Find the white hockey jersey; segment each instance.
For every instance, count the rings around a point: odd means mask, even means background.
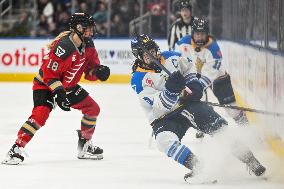
[[[223,65],[222,64],[222,54],[218,44],[217,43],[210,35],[209,37],[209,41],[201,48],[199,52],[195,52],[196,45],[193,40],[192,41],[191,35],[189,35],[182,38],[176,44],[176,51],[181,53],[183,57],[185,57],[191,60],[190,62],[195,66],[192,66],[192,73],[197,73],[201,74],[201,76],[200,80],[204,86],[205,87],[206,87],[217,78],[225,74],[225,69]]]
[[[151,70],[145,70],[139,67],[138,67],[136,71],[133,73],[131,81],[131,86],[138,95],[140,102],[142,106],[145,111],[149,121],[151,123],[156,119],[173,110],[177,105],[178,107],[179,96],[168,96],[165,92],[165,85],[168,75],[163,71],[160,73],[156,73]],[[190,71],[192,64],[189,64],[187,59],[181,57],[181,54],[173,51],[165,51],[161,53],[161,57],[160,62],[172,73],[179,70],[185,77],[186,79]]]

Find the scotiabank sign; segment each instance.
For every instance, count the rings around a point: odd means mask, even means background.
[[[45,53],[45,49],[43,48],[40,49],[40,53],[36,52],[28,53],[27,54],[26,49],[25,47],[21,49],[15,49],[15,51],[13,52],[3,52],[3,54],[1,56],[1,63],[5,66],[14,66],[12,65],[21,66],[36,66],[40,65],[42,57],[43,57]]]
[[[1,47],[0,48],[0,73],[32,73],[36,72],[41,65],[43,56],[48,52],[46,46],[48,42],[48,40],[24,40],[20,39],[22,40],[0,40]]]
[[[41,65],[43,56],[48,53],[47,44],[51,42],[51,40],[45,39],[0,39],[0,73],[36,73]],[[134,60],[134,56],[132,54],[130,46],[131,46],[130,39],[95,39],[94,43],[98,53],[101,63],[110,67],[112,74],[131,74],[131,66]],[[156,40],[162,50],[167,48],[166,44],[166,40]]]

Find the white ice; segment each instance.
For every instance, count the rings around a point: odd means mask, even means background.
[[[200,156],[204,163],[204,172],[217,178],[219,182],[213,185],[190,185],[184,182],[183,177],[187,170],[170,159],[156,149],[154,141],[149,142],[151,128],[148,124],[145,115],[140,107],[136,96],[129,85],[91,84],[83,84],[83,86],[100,105],[101,112],[93,139],[94,143],[104,149],[104,159],[100,161],[80,160],[76,159],[77,149],[77,135],[75,130],[80,128],[81,113],[77,111],[63,112],[58,108],[53,111],[45,126],[38,131],[35,136],[25,149],[29,155],[21,166],[9,166],[0,164],[0,189],[40,189],[44,188],[49,189],[62,188],[75,189],[79,188],[118,189],[154,188],[165,189],[181,188],[202,189],[214,188],[223,189],[243,188],[252,189],[277,189],[284,188],[283,160],[278,159],[269,149],[255,128],[228,131],[226,136],[221,134],[214,138],[206,137],[202,141],[194,138],[195,131],[190,129],[184,138],[184,143]],[[18,131],[21,126],[27,119],[31,112],[33,106],[31,84],[25,83],[0,83],[0,161],[4,158],[7,152],[14,142]],[[239,137],[253,149],[255,154],[266,166],[268,180],[261,180],[249,174],[244,165],[239,162],[228,152],[227,143],[233,135]]]

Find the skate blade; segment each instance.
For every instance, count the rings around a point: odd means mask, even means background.
[[[15,160],[10,159],[8,160],[4,160],[0,163],[6,165],[18,165],[23,162],[21,161],[23,160],[17,159],[18,160],[14,159]]]
[[[210,180],[206,181],[205,180],[203,181],[194,181],[190,179],[188,179],[185,181],[189,184],[196,185],[202,185],[211,184],[215,184],[219,182],[215,179]]]
[[[217,183],[217,179],[205,178],[200,178],[192,177],[192,173],[188,173],[184,176],[184,180],[189,184],[213,184]]]
[[[94,155],[96,156],[92,155],[85,155],[83,156],[77,156],[78,159],[82,159],[93,160],[102,160],[103,159],[103,155]]]

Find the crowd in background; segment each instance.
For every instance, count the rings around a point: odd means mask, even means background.
[[[140,15],[140,5],[139,0],[111,0],[111,10],[109,14],[108,9],[108,0],[78,0],[74,1],[68,0],[64,0],[60,1],[56,0],[37,0],[37,11],[36,23],[32,19],[32,14],[28,10],[21,13],[20,18],[16,21],[11,29],[5,34],[9,36],[20,36],[43,37],[50,37],[55,36],[62,31],[69,29],[68,23],[72,12],[85,12],[93,16],[96,22],[96,26],[99,37],[106,37],[108,28],[110,27],[110,37],[128,37],[129,33],[129,22]],[[166,18],[166,2],[162,0],[152,0],[150,1],[144,1],[143,8],[143,14],[148,11],[152,13],[153,25],[153,33],[155,33],[157,37],[165,37],[167,25]],[[108,16],[110,16],[110,22],[108,22]],[[75,6],[71,5],[75,2]],[[6,35],[2,33],[2,37]]]

